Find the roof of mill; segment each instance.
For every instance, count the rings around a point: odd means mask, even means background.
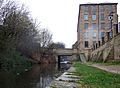
[[[106,3],[92,3],[80,4],[80,6],[89,5],[117,5],[119,3],[108,3],[104,2]]]

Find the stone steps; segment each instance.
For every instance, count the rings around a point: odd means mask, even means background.
[[[75,75],[76,74],[71,73],[75,71],[74,67],[70,67],[72,68],[68,69],[68,71],[63,73],[63,74],[52,82],[49,87],[45,87],[48,88],[75,88],[81,84],[77,83],[77,81],[80,80],[80,77]]]

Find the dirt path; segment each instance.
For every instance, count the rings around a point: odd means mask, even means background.
[[[90,66],[98,68],[109,72],[114,73],[120,74],[120,65],[110,65],[98,64],[94,64],[90,65]]]

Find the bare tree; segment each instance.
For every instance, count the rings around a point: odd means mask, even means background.
[[[0,5],[1,14],[0,12],[0,17],[2,25],[2,26],[6,27],[2,30],[1,30],[0,34],[2,34],[0,41],[1,39],[2,41],[1,40],[2,44],[4,39],[4,44],[2,45],[6,46],[4,45],[9,46],[5,48],[7,49],[11,47],[14,48],[12,47],[16,48],[16,47],[23,52],[24,50],[24,52],[28,52],[33,51],[31,50],[35,48],[33,48],[36,42],[34,37],[36,36],[38,32],[36,26],[36,24],[30,16],[29,13],[30,12],[26,10],[23,5],[20,7],[17,6],[15,2],[11,1],[5,2],[4,0],[0,1],[1,7]]]
[[[42,56],[40,57],[45,57],[43,56],[47,54],[49,50],[48,46],[52,41],[52,34],[47,30],[49,29],[42,28],[44,29],[40,29],[38,35],[37,37],[36,35],[36,39],[39,45],[39,52],[38,53]]]
[[[48,46],[52,41],[52,34],[49,34],[51,33],[47,30],[49,29],[44,29],[46,28],[42,29],[39,31],[38,39],[40,40],[38,42],[40,43],[40,47],[44,48]]]
[[[19,51],[23,54],[30,57],[34,54],[36,53],[39,54],[38,56],[42,57],[49,53],[50,51],[49,45],[52,43],[52,34],[47,30],[49,29],[44,28],[40,28],[36,21],[34,21],[31,17],[29,13],[30,12],[26,10],[23,5],[21,6],[17,5],[16,3],[12,1],[4,2],[4,0],[2,0],[0,3],[2,3],[0,7],[1,13],[0,12],[0,17],[2,24],[5,28],[2,28],[2,30],[0,30],[0,46],[1,49],[4,45],[4,49],[14,48]]]
[[[61,48],[65,48],[65,44],[61,42],[56,42],[58,43],[51,43],[49,46],[50,49],[56,49]]]

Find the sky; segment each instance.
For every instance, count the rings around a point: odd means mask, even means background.
[[[107,0],[109,1],[101,0],[14,0],[17,1],[20,3],[26,4],[25,5],[25,7],[27,7],[31,13],[31,15],[35,20],[36,18],[38,22],[40,22],[41,27],[47,28],[53,35],[53,41],[56,42],[61,42],[65,43],[65,44],[67,48],[71,48],[74,43],[76,42],[77,38],[77,26],[78,16],[79,8],[79,4],[90,3],[98,3],[109,2],[113,2],[118,3],[118,13],[120,13],[120,4],[117,2],[120,2],[120,0]]]

